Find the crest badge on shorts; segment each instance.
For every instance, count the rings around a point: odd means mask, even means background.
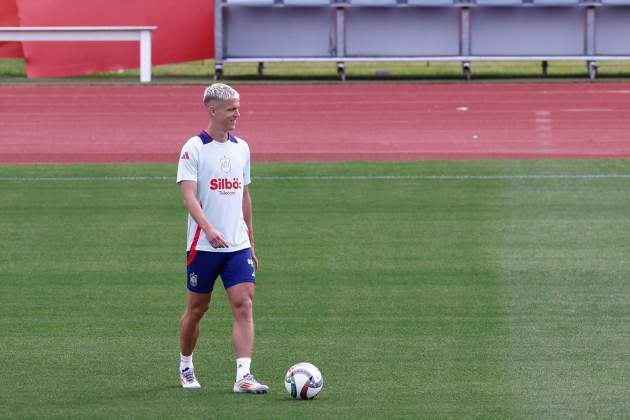
[[[196,287],[198,283],[198,279],[196,273],[191,273],[189,277],[189,282],[192,287]]]
[[[229,157],[225,155],[220,159],[220,165],[222,170],[227,173],[231,171],[231,161]]]

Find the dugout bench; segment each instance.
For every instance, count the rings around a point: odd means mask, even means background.
[[[258,62],[258,75],[263,76],[265,62],[299,61],[336,63],[339,79],[345,80],[345,63],[355,61],[460,61],[465,79],[471,79],[471,65],[472,61],[541,61],[543,75],[547,74],[548,60],[585,60],[591,80],[597,77],[597,60],[630,60],[630,0],[216,0],[215,5],[215,80],[222,78],[225,62]]]

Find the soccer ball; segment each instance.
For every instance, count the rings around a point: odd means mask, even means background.
[[[288,370],[285,376],[285,388],[292,398],[300,400],[309,399],[309,400],[314,398],[319,394],[323,387],[323,376],[317,367],[309,363],[303,362],[292,366]]]

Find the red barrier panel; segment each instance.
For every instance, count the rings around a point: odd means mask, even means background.
[[[0,0],[0,26],[19,26],[18,14],[15,0]],[[0,42],[0,58],[21,58],[23,55],[21,43],[17,42]]]
[[[21,26],[158,26],[157,30],[153,32],[152,65],[173,63],[212,58],[214,54],[214,1],[205,0],[17,0],[19,15]],[[29,77],[64,76],[139,67],[139,46],[137,42],[23,42],[23,48],[27,63],[27,73]]]

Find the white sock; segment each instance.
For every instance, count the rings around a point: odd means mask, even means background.
[[[237,380],[243,378],[246,374],[250,373],[251,358],[243,357],[245,358],[237,358],[236,361],[237,370],[236,374],[236,378]]]
[[[187,368],[193,368],[193,363],[192,361],[193,355],[185,356],[184,355],[180,353],[180,371],[182,371],[186,369]]]

